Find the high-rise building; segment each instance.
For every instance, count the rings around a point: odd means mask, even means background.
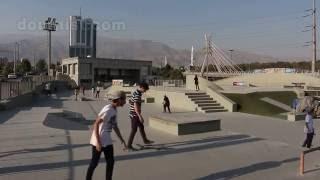
[[[96,56],[96,46],[97,28],[97,24],[93,23],[93,20],[89,18],[82,19],[81,16],[70,16],[70,26],[69,31],[70,29],[69,35],[70,39],[69,40],[69,57],[73,57],[90,58],[90,57],[95,58]]]

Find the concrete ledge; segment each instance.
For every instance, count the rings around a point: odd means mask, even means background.
[[[161,114],[149,117],[149,126],[158,130],[163,131],[170,134],[177,135],[177,136],[191,134],[208,132],[213,131],[217,131],[221,129],[221,124],[219,119],[211,117],[201,113],[193,112],[189,112],[187,113],[165,114]]]
[[[303,113],[294,113],[291,112],[287,113],[287,120],[290,121],[294,122],[297,121],[305,120],[305,114]]]
[[[219,92],[215,90],[214,89],[213,87],[209,86],[207,88],[207,94],[208,94],[212,97],[222,106],[230,112],[236,112],[237,110],[237,104],[230,99],[225,96]]]

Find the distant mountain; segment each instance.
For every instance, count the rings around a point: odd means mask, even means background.
[[[166,56],[169,64],[176,66],[187,66],[190,62],[190,50],[180,50],[172,48],[165,44],[160,42],[156,42],[149,40],[119,39],[117,39],[106,37],[99,37],[97,40],[97,57],[114,58],[149,60],[153,61],[153,65],[161,65],[164,61],[164,56]],[[47,42],[46,35],[41,36],[19,35],[10,34],[8,35],[0,35],[0,56],[8,56],[8,53],[4,52],[8,50],[13,51],[13,42],[20,40],[22,43],[20,50],[20,57],[28,58],[32,61],[35,55],[35,59],[47,58]],[[241,63],[264,62],[289,61],[291,59],[280,59],[269,56],[265,56],[237,50],[233,52],[233,61],[238,64]],[[54,62],[63,58],[67,57],[68,36],[53,35],[52,40],[52,58]],[[197,64],[201,64],[204,57],[201,51],[195,51],[195,59]],[[225,53],[229,56],[229,51]]]

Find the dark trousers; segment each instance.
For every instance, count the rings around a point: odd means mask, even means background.
[[[96,98],[99,98],[100,91],[97,91],[96,94]]]
[[[99,162],[102,151],[103,152],[105,157],[106,163],[106,180],[112,180],[112,177],[114,165],[114,154],[113,145],[108,145],[110,146],[103,147],[101,152],[97,151],[95,146],[92,146],[92,158],[89,166],[87,171],[86,180],[91,180],[95,169],[97,166]]]
[[[314,134],[315,133],[307,133],[306,136],[306,138],[303,144],[303,148],[304,147],[310,148],[311,147]]]
[[[196,90],[200,90],[199,85],[197,82],[195,85],[196,86]]]
[[[144,126],[139,119],[139,117],[137,116],[132,116],[134,117],[130,117],[131,121],[131,132],[129,137],[127,146],[130,147],[132,147],[132,144],[136,133],[138,128],[139,128],[141,136],[144,142],[148,141],[148,140],[145,133]]]
[[[163,110],[165,113],[167,108],[168,110],[168,112],[171,113],[170,106],[171,105],[165,104],[163,106]]]

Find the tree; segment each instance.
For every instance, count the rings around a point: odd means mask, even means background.
[[[23,59],[21,63],[17,66],[17,72],[21,74],[24,74],[31,71],[31,67],[32,69],[30,61],[27,59]]]
[[[11,73],[13,73],[13,63],[7,63],[4,67],[2,73],[2,74],[6,76]]]
[[[47,69],[47,64],[45,60],[44,59],[40,59],[36,64],[36,68],[37,72],[45,72]]]

